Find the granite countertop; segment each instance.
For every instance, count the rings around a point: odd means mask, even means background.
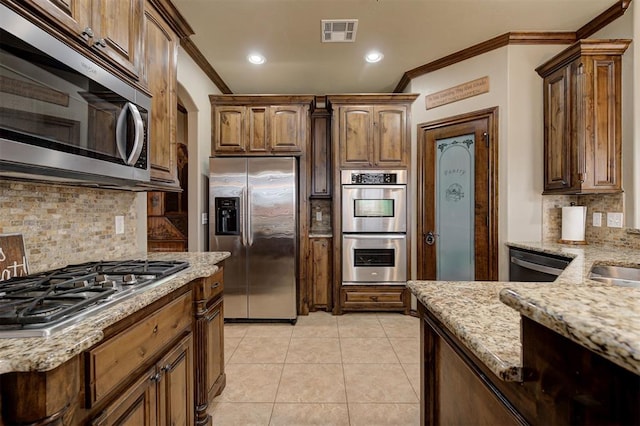
[[[597,246],[569,246],[558,243],[508,243],[507,245],[546,253],[563,255],[574,259],[554,283],[413,281],[409,281],[407,285],[420,302],[426,305],[448,329],[500,378],[506,381],[520,381],[522,368],[520,330],[520,314],[528,317],[630,371],[640,375],[640,289],[623,287],[597,282],[587,278],[591,266],[598,263],[637,267],[640,263],[640,251]]]
[[[195,279],[212,275],[218,270],[217,264],[231,255],[227,252],[163,252],[161,253],[143,253],[136,256],[127,256],[128,259],[170,260],[190,262],[190,267],[180,272],[172,279],[163,284],[126,299],[48,337],[14,338],[0,339],[0,374],[11,372],[40,371],[52,370],[78,354],[103,340],[103,331],[109,326],[139,310]]]

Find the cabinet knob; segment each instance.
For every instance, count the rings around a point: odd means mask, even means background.
[[[149,378],[150,381],[158,383],[161,379],[161,375],[160,372],[158,372],[154,374]]]
[[[158,330],[158,326],[156,325],[155,325],[152,331],[155,335],[156,334]]]
[[[107,46],[107,45],[104,38],[97,40],[95,44],[94,45],[102,48],[106,48]]]
[[[85,39],[93,38],[94,37],[94,33],[92,29],[93,28],[87,27],[82,31],[82,37],[83,35]]]
[[[215,282],[217,283],[212,284],[210,288],[212,290],[213,290],[219,287],[220,286],[220,282]]]

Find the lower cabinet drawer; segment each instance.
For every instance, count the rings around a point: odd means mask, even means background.
[[[369,309],[404,309],[406,301],[405,287],[391,288],[373,288],[369,289],[363,288],[348,288],[343,287],[341,291],[342,305],[344,309],[360,309],[364,310]]]
[[[186,331],[190,331],[192,318],[192,293],[188,292],[174,300],[134,325],[87,352],[88,364],[89,405],[91,406],[102,399],[124,381],[128,379],[135,370],[152,362],[160,353],[169,344]]]
[[[221,294],[224,288],[223,276],[224,274],[223,269],[221,266],[219,270],[209,277],[199,279],[194,282],[194,294],[196,300],[204,300],[209,301]]]

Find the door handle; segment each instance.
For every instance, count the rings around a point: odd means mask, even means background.
[[[425,243],[428,245],[433,245],[435,242],[435,237],[438,236],[439,236],[439,234],[435,234],[431,231],[430,231],[426,234],[425,235]]]

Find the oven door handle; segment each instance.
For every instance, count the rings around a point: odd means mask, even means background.
[[[518,257],[511,256],[511,263],[525,268],[539,272],[544,273],[551,275],[558,276],[563,272],[563,270],[555,268],[534,263],[519,259]]]

